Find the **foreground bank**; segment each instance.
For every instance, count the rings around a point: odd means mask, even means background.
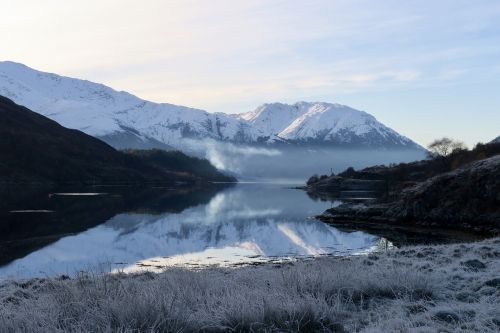
[[[196,271],[172,269],[160,274],[90,276],[85,274],[75,279],[37,279],[18,281],[5,281],[0,283],[0,332],[112,332],[167,332],[270,331],[379,332],[497,332],[500,328],[500,310],[497,305],[500,297],[500,238],[474,243],[441,246],[409,247],[382,253],[342,258],[322,258],[301,262],[234,269],[215,268]]]

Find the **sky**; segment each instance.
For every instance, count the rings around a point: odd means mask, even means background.
[[[127,91],[145,99],[200,108],[212,112],[238,113],[253,110],[261,104],[272,102],[320,101],[341,103],[370,113],[383,123],[424,146],[437,137],[447,136],[462,140],[471,147],[478,142],[486,142],[500,135],[500,0],[247,0],[182,0],[177,1],[143,0],[0,0],[3,15],[0,21],[0,59],[19,62],[36,69],[106,84],[114,89]]]

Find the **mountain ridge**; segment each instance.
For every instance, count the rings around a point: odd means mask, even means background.
[[[0,94],[12,99],[17,103],[59,122],[65,127],[74,128],[101,139],[117,148],[140,148],[183,149],[185,145],[184,139],[212,139],[218,141],[242,144],[324,144],[334,146],[353,146],[388,148],[421,149],[417,144],[379,122],[372,115],[343,105],[323,102],[298,102],[292,105],[280,103],[263,104],[255,110],[240,114],[210,113],[203,110],[165,103],[155,103],[145,100],[123,91],[117,91],[104,85],[85,80],[76,79],[38,71],[14,62],[0,62]]]
[[[257,123],[261,126],[267,126],[266,136],[275,136],[282,140],[292,140],[302,142],[315,142],[322,141],[340,144],[368,144],[367,140],[363,140],[363,136],[367,136],[372,144],[377,141],[380,146],[384,144],[383,139],[395,146],[399,145],[404,146],[414,144],[411,140],[399,134],[376,120],[376,118],[366,112],[357,110],[345,105],[334,103],[301,101],[293,104],[273,103],[262,105],[254,111],[244,113],[239,117],[253,123]],[[281,116],[285,112],[284,119],[272,119]]]

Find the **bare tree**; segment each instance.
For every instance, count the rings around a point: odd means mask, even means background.
[[[463,142],[445,137],[435,140],[428,145],[428,148],[430,152],[432,157],[441,156],[447,156],[452,153],[458,151],[467,149],[466,145]]]

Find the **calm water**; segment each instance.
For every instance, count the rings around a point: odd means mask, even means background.
[[[341,202],[325,202],[309,198],[305,192],[274,184],[239,184],[231,187],[198,190],[165,188],[95,187],[83,189],[4,189],[1,193],[5,199],[0,206],[0,278],[41,276],[72,275],[81,270],[99,272],[113,270],[135,271],[140,270],[158,270],[171,265],[197,266],[210,264],[230,265],[330,254],[354,254],[373,250],[385,243],[382,238],[363,232],[344,232],[309,217]]]

